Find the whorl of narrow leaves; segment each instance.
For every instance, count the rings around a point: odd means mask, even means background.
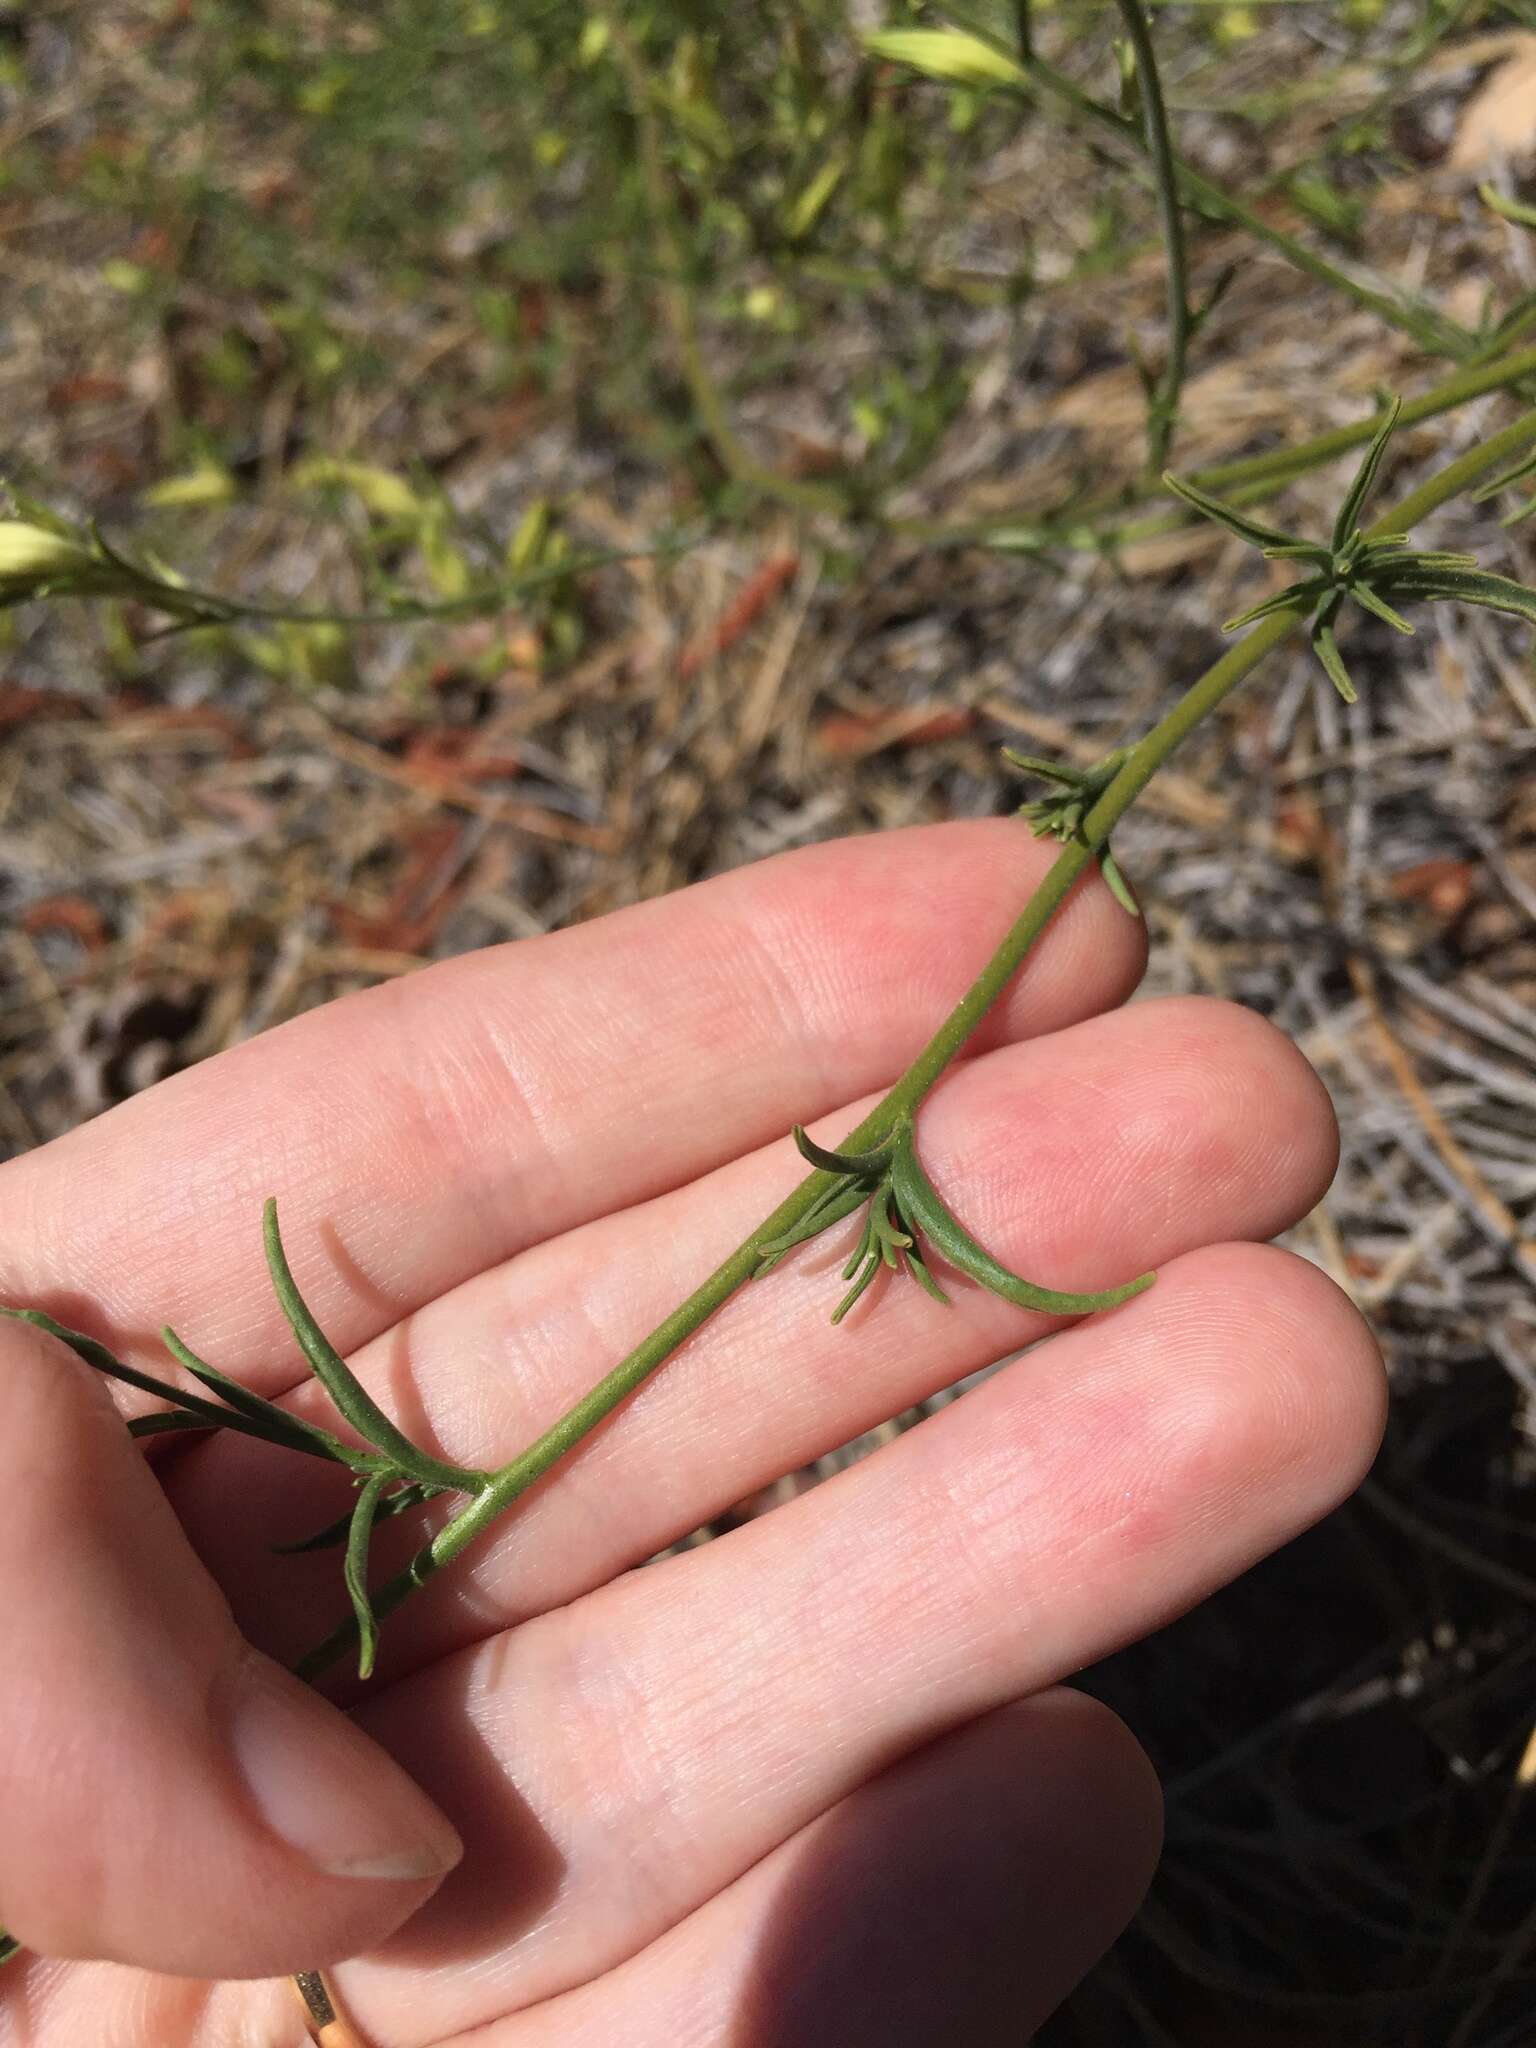
[[[1087,814],[1114,779],[1131,749],[1119,748],[1088,769],[1003,748],[1004,757],[1014,766],[1047,782],[1052,788],[1047,796],[1020,806],[1016,815],[1031,822],[1035,837],[1048,835],[1063,843],[1071,841],[1086,844],[1084,827]],[[1133,917],[1140,917],[1139,907],[1108,844],[1097,848],[1096,859],[1105,881],[1118,903]]]
[[[939,1302],[949,1300],[928,1266],[928,1251],[937,1251],[951,1266],[984,1287],[1017,1305],[1051,1315],[1083,1315],[1116,1306],[1153,1283],[1149,1272],[1121,1286],[1095,1293],[1068,1293],[1039,1286],[1006,1269],[969,1234],[942,1201],[918,1159],[911,1120],[903,1119],[880,1147],[873,1152],[843,1153],[820,1146],[798,1125],[792,1136],[807,1162],[835,1178],[795,1228],[759,1243],[759,1274],[768,1271],[796,1247],[867,1204],[864,1226],[842,1274],[851,1284],[831,1316],[835,1324],[845,1317],[883,1268],[905,1272]]]
[[[357,1623],[360,1676],[369,1677],[375,1661],[378,1627],[367,1583],[367,1560],[374,1523],[407,1511],[447,1491],[477,1496],[490,1481],[487,1473],[450,1464],[413,1445],[385,1416],[326,1337],[295,1284],[282,1245],[274,1202],[268,1201],[263,1221],[267,1262],[278,1301],[308,1363],[338,1411],[370,1448],[362,1449],[262,1397],[202,1359],[167,1325],[160,1334],[170,1354],[215,1400],[128,1365],[98,1341],[64,1326],[40,1310],[0,1308],[0,1313],[54,1335],[94,1369],[163,1400],[169,1406],[129,1421],[130,1434],[144,1436],[172,1431],[229,1429],[346,1467],[360,1493],[347,1514],[312,1535],[277,1549],[288,1553],[345,1543],[344,1580]]]
[[[489,1484],[489,1473],[449,1465],[411,1443],[378,1407],[326,1337],[294,1282],[281,1240],[275,1200],[268,1199],[264,1212],[264,1241],[268,1266],[278,1301],[310,1367],[340,1413],[380,1453],[361,1483],[358,1499],[347,1520],[344,1581],[357,1623],[360,1678],[371,1677],[376,1657],[378,1625],[369,1590],[367,1569],[372,1530],[381,1510],[398,1512],[440,1491],[456,1490],[473,1496]],[[332,1537],[325,1529],[298,1547],[317,1548]],[[398,1485],[405,1500],[396,1495],[392,1509],[386,1509],[387,1489]]]
[[[1288,610],[1308,617],[1313,650],[1343,701],[1355,702],[1356,692],[1338,647],[1335,626],[1347,598],[1404,635],[1415,629],[1396,607],[1404,603],[1444,601],[1467,603],[1536,621],[1536,594],[1513,580],[1480,570],[1473,555],[1411,548],[1405,534],[1366,535],[1358,522],[1402,407],[1395,397],[1387,408],[1339,508],[1328,544],[1309,542],[1267,524],[1169,472],[1163,482],[1194,509],[1259,549],[1267,559],[1293,561],[1313,572],[1224,624],[1223,631],[1233,631]],[[1484,499],[1536,470],[1536,456],[1519,463],[1474,494]],[[1505,519],[1510,525],[1536,507],[1535,498]]]

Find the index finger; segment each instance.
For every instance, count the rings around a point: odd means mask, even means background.
[[[294,1383],[300,1367],[260,1259],[260,1205],[275,1192],[297,1280],[335,1345],[348,1352],[449,1288],[538,1241],[674,1187],[860,1094],[892,1083],[988,958],[1055,854],[1007,819],[908,829],[791,852],[571,930],[466,955],[309,1012],[177,1076],[0,1171],[0,1296],[110,1340],[123,1356],[162,1359],[159,1325],[194,1321],[211,1360],[266,1393]],[[1058,1028],[1122,1001],[1143,968],[1143,929],[1092,879],[1069,897],[975,1048]]]

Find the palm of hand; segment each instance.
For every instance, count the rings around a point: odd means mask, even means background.
[[[47,1814],[0,1851],[0,1912],[52,1953],[141,1955],[151,1925],[178,1970],[205,1968],[202,1926],[247,1927],[237,1967],[276,1972],[357,1952],[331,1981],[378,2048],[564,2048],[1016,2041],[1059,1999],[1131,1911],[1156,1849],[1155,1792],[1135,1744],[1092,1702],[1043,1688],[1180,1610],[1328,1508],[1364,1469],[1380,1418],[1375,1349],[1348,1304],[1314,1268],[1258,1243],[1305,1213],[1330,1178],[1335,1134],[1321,1087],[1285,1040],[1234,1006],[1184,1000],[1118,1007],[1141,968],[1139,930],[1096,884],[1075,895],[979,1043],[922,1113],[925,1156],[1000,1257],[1059,1288],[1093,1288],[1156,1264],[1159,1285],[1108,1317],[1074,1327],[810,1495],[641,1573],[629,1569],[746,1495],[1051,1328],[980,1290],[867,1303],[831,1330],[841,1231],[744,1293],[472,1552],[386,1623],[378,1677],[332,1688],[459,1828],[464,1861],[395,1933],[426,1887],[319,1875],[281,1896],[220,1819],[216,1763],[168,1794],[154,1730],[130,1720],[110,1762],[60,1775],[56,1753],[101,1742],[137,1639],[128,1625],[73,1648],[57,1559],[25,1574],[14,1662],[47,1677],[47,1736],[0,1677],[0,1722],[25,1823],[28,1782],[47,1779]],[[1047,855],[1004,822],[815,848],[557,937],[468,957],[311,1014],[176,1079],[0,1173],[4,1299],[42,1306],[147,1362],[163,1319],[224,1370],[319,1417],[261,1268],[259,1208],[276,1191],[298,1279],[330,1336],[413,1439],[476,1466],[503,1462],[601,1374],[769,1211],[798,1170],[783,1134],[797,1118],[835,1138],[892,1079],[979,962]],[[86,1487],[73,1523],[82,1558],[130,1555],[165,1591],[164,1627],[235,1641],[184,1534],[256,1646],[289,1663],[339,1618],[336,1556],[271,1557],[346,1504],[334,1471],[227,1436],[154,1453],[173,1515],[146,1476],[130,1517]],[[0,1977],[0,2041],[144,2048],[290,2048],[303,2034],[288,1988],[32,1958]],[[379,1531],[375,1568],[389,1570],[420,1537],[417,1519]],[[118,1428],[74,1460],[125,1456]],[[22,1539],[0,1509],[0,1565]]]

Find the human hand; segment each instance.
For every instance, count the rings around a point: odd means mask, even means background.
[[[755,1490],[1053,1327],[963,1282],[947,1309],[906,1288],[829,1327],[842,1254],[819,1240],[733,1301],[480,1544],[385,1623],[377,1678],[330,1685],[353,1719],[277,1672],[340,1618],[337,1556],[271,1557],[346,1504],[336,1471],[234,1436],[136,1446],[97,1379],[52,1339],[0,1321],[9,1445],[0,1516],[7,1650],[0,1672],[0,1919],[39,1951],[0,1972],[0,2042],[43,2048],[291,2048],[303,2031],[288,1987],[261,1979],[344,1957],[334,1987],[378,2048],[768,2048],[1019,2041],[1061,1998],[1134,1910],[1157,1850],[1151,1770],[1120,1723],[1056,1681],[1179,1612],[1329,1509],[1363,1474],[1383,1418],[1380,1364],[1363,1322],[1319,1271],[1260,1242],[1306,1213],[1332,1176],[1336,1137],[1325,1092],[1294,1048],[1255,1015],[1206,999],[1121,1005],[1142,968],[1142,932],[1096,881],[1078,889],[919,1122],[925,1161],[979,1238],[1012,1266],[1056,1288],[1093,1289],[1156,1265],[1151,1291],[1057,1337],[835,1479],[724,1537],[635,1574],[628,1569]],[[40,1308],[159,1372],[163,1320],[224,1371],[329,1421],[270,1292],[259,1249],[261,1200],[276,1192],[297,1280],[331,1338],[414,1441],[478,1467],[507,1460],[652,1326],[774,1206],[801,1170],[785,1132],[798,1119],[834,1142],[896,1076],[977,968],[1050,857],[1008,820],[891,834],[798,852],[569,932],[461,958],[313,1012],[193,1069],[0,1171],[0,1299]],[[420,1525],[379,1531],[377,1568],[400,1562]],[[236,1741],[237,1702],[261,1698],[270,1719]]]

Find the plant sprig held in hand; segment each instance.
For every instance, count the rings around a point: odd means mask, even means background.
[[[741,1285],[772,1268],[787,1252],[862,1207],[868,1212],[847,1271],[851,1291],[837,1309],[844,1316],[882,1268],[905,1271],[930,1293],[942,1292],[928,1265],[930,1250],[1005,1299],[1047,1313],[1075,1316],[1116,1305],[1150,1283],[1150,1274],[1099,1294],[1062,1294],[1013,1275],[972,1239],[940,1200],[917,1159],[912,1121],[918,1105],[966,1044],[1089,864],[1105,865],[1111,829],[1174,750],[1312,610],[1331,614],[1343,595],[1462,599],[1536,619],[1536,592],[1476,569],[1471,557],[1408,551],[1405,530],[1499,465],[1520,464],[1536,445],[1535,410],[1454,460],[1372,528],[1361,531],[1358,518],[1397,413],[1384,417],[1340,508],[1331,546],[1299,542],[1185,486],[1190,502],[1286,559],[1308,560],[1317,573],[1255,609],[1252,630],[1205,672],[1143,738],[1085,771],[1020,756],[1014,761],[1052,784],[1050,796],[1023,809],[1035,828],[1060,840],[1061,853],[976,979],[888,1095],[836,1150],[820,1149],[800,1131],[796,1141],[815,1170],[660,1324],[532,1443],[493,1473],[457,1466],[411,1444],[373,1402],[326,1337],[292,1281],[271,1201],[263,1221],[267,1263],[285,1315],[314,1374],[366,1447],[352,1445],[243,1388],[192,1353],[172,1330],[163,1334],[173,1354],[216,1400],[128,1367],[97,1341],[65,1329],[39,1310],[4,1310],[60,1337],[91,1365],[166,1401],[166,1409],[131,1421],[132,1434],[227,1427],[347,1467],[360,1494],[350,1513],[286,1550],[343,1543],[351,1618],[298,1662],[301,1675],[313,1678],[353,1647],[365,1676],[373,1667],[379,1621],[482,1535],[527,1489],[664,1363]],[[372,1589],[364,1582],[368,1545],[377,1522],[452,1492],[463,1501],[392,1579]]]

